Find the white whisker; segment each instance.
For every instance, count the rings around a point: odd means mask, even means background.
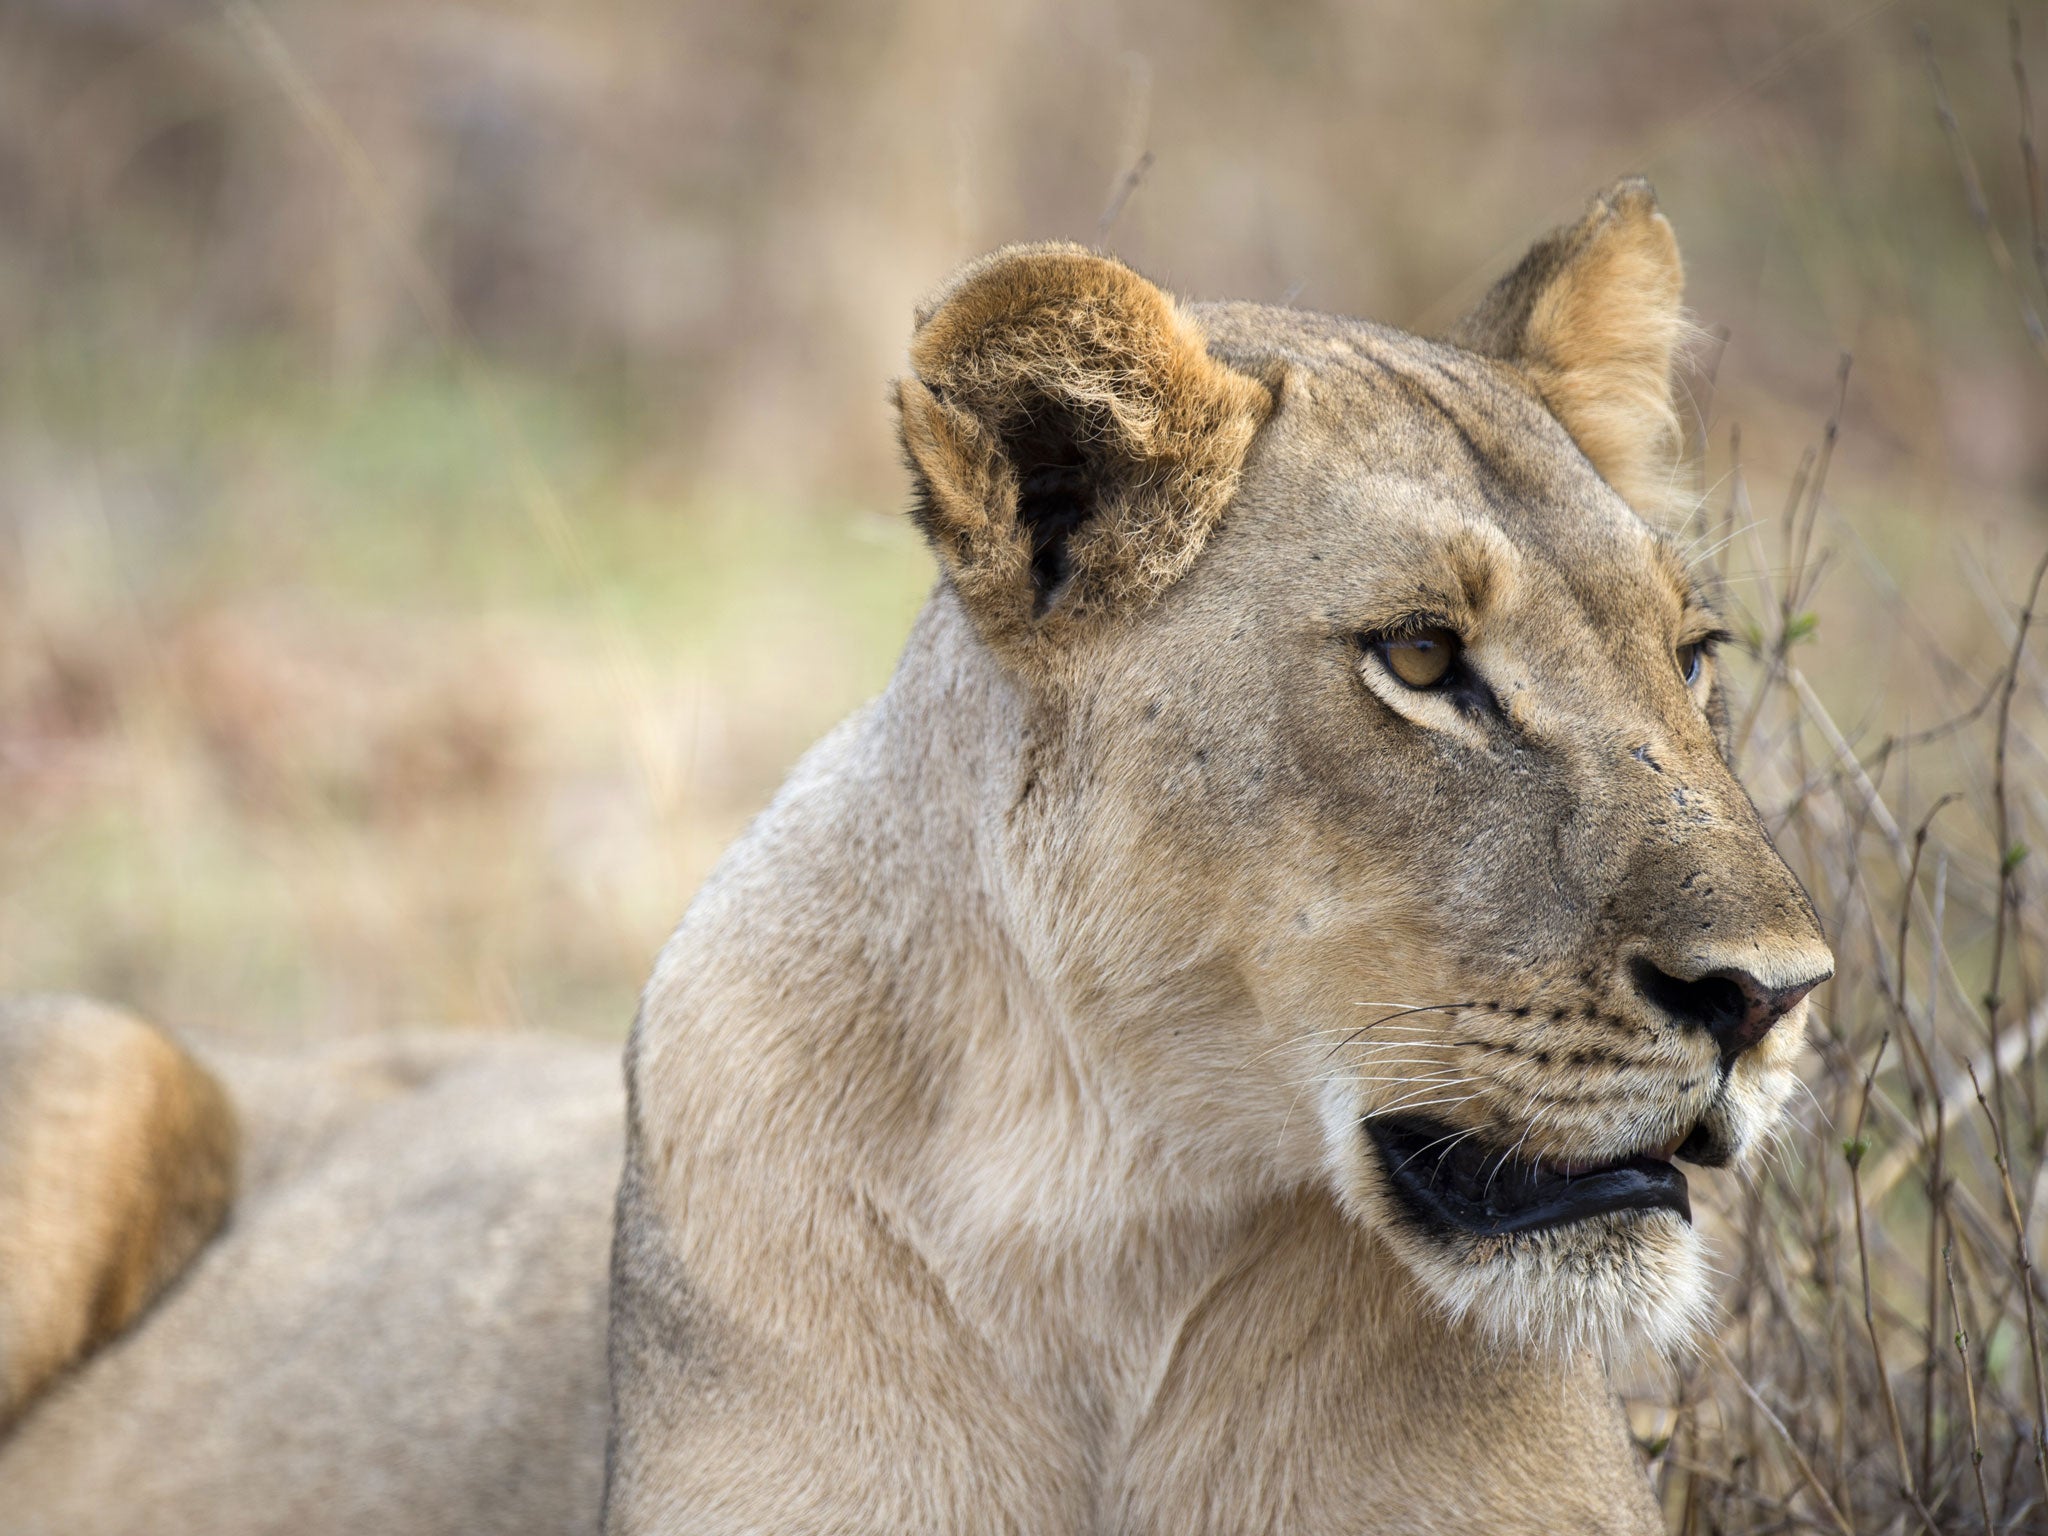
[[[1472,1101],[1482,1096],[1475,1093],[1447,1099],[1430,1097],[1426,1095],[1404,1099],[1392,1105],[1375,1108],[1372,1114],[1376,1117],[1389,1115],[1413,1109],[1435,1107],[1447,1107]]]

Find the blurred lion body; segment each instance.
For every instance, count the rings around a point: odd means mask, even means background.
[[[455,1034],[381,1036],[292,1054],[204,1051],[204,1067],[147,1024],[86,1003],[51,1001],[0,1012],[0,1377],[16,1410],[45,1383],[0,1442],[0,1523],[12,1536],[237,1533],[550,1536],[589,1531],[599,1502],[603,1462],[605,1255],[620,1149],[620,1092],[615,1052],[571,1042]],[[25,1355],[16,1343],[21,1318],[59,1318]],[[151,1128],[138,1163],[106,1128]],[[238,1150],[241,1186],[227,1202]],[[205,1113],[180,1119],[180,1097]],[[42,1213],[22,1226],[24,1201]]]
[[[76,999],[33,999],[0,1011],[0,1430],[64,1365],[96,1348],[128,1326],[219,1228],[234,1193],[239,1136],[231,1107],[216,1080],[165,1035],[134,1017]]]

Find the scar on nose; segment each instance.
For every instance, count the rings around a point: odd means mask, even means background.
[[[1651,754],[1649,746],[1645,744],[1636,747],[1631,750],[1631,756],[1648,766],[1654,771],[1661,774],[1664,770]]]

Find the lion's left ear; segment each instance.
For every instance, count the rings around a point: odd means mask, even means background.
[[[1688,327],[1682,307],[1683,271],[1675,237],[1647,181],[1628,178],[1597,197],[1582,220],[1542,238],[1448,338],[1459,345],[1513,364],[1524,374],[1602,476],[1640,512],[1661,511],[1672,499],[1682,436],[1672,402],[1673,364]]]

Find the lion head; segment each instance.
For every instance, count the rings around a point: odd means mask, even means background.
[[[1275,1184],[1323,1180],[1434,1299],[1499,1338],[1560,1348],[1686,1337],[1704,1311],[1704,1267],[1680,1164],[1736,1164],[1765,1141],[1791,1087],[1810,993],[1833,969],[1814,911],[1729,768],[1719,649],[1728,637],[1705,589],[1652,519],[1676,482],[1670,371],[1684,329],[1677,245],[1647,186],[1631,181],[1537,246],[1447,340],[1257,304],[1180,304],[1118,262],[1068,245],[1012,248],[967,268],[920,317],[898,402],[920,519],[965,617],[1017,699],[1017,750],[991,750],[982,847],[1021,963],[1120,1103],[1169,1110],[1191,1148],[1223,1149]]]

